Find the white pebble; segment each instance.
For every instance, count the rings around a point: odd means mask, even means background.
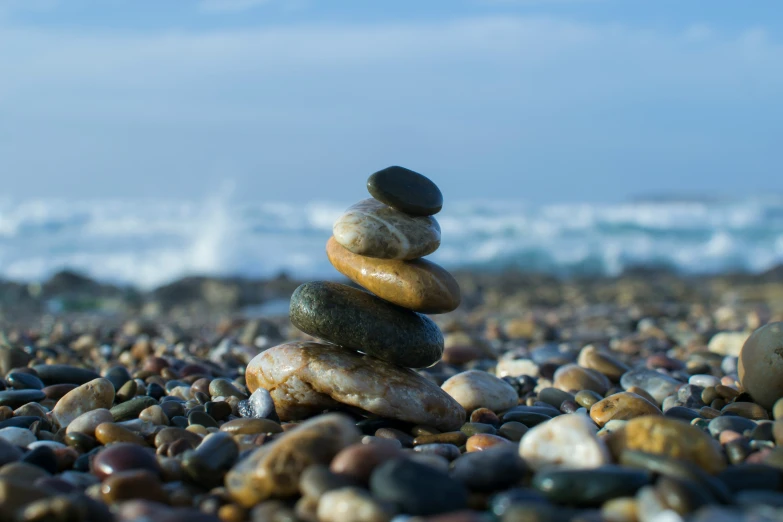
[[[27,447],[31,443],[36,441],[37,439],[33,433],[27,429],[18,427],[8,427],[0,429],[0,438],[1,438],[12,444],[23,447]]]
[[[42,440],[37,440],[27,445],[27,448],[31,450],[35,449],[39,447],[48,447],[52,449],[60,449],[68,447],[64,444],[56,441]]]
[[[585,415],[566,414],[556,417],[532,428],[524,435],[520,442],[519,452],[533,470],[537,470],[550,465],[574,468],[596,468],[611,462],[610,454],[604,442],[597,437],[597,426]]]
[[[721,383],[719,378],[711,375],[703,374],[698,374],[690,376],[688,383],[692,385],[704,387],[712,387],[716,386]]]

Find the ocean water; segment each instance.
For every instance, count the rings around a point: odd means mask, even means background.
[[[336,277],[323,251],[333,223],[348,205],[344,202],[278,203],[238,203],[229,195],[217,195],[208,201],[140,200],[0,200],[0,277],[28,281],[40,280],[63,268],[75,269],[98,279],[150,288],[187,275],[214,275],[273,276],[283,271],[294,277]],[[505,201],[466,201],[449,203],[437,217],[442,227],[442,247],[429,258],[449,268],[495,269],[510,266],[559,274],[615,274],[634,264],[664,264],[686,273],[713,273],[730,270],[762,271],[783,262],[783,200],[758,198],[734,201],[704,201],[666,200],[603,204],[536,204]]]

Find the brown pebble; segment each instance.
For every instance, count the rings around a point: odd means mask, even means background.
[[[500,420],[496,413],[491,410],[487,408],[480,408],[473,411],[470,416],[470,423],[478,423],[489,424],[495,426],[500,425]]]
[[[412,435],[416,437],[423,435],[434,435],[439,434],[442,432],[434,427],[419,425],[415,425],[411,430]]]
[[[724,399],[729,400],[736,398],[740,393],[736,389],[723,385],[715,385],[715,391],[718,395]]]
[[[423,444],[442,443],[453,444],[457,446],[464,445],[468,438],[469,437],[460,431],[449,432],[432,435],[423,435],[417,436],[414,440],[414,446],[418,446]]]
[[[253,434],[276,433],[283,433],[280,424],[267,419],[245,418],[228,421],[220,427],[221,431],[227,432],[233,435]]]
[[[126,428],[115,423],[106,422],[97,426],[95,430],[95,437],[101,444],[106,445],[113,443],[124,442],[145,446],[147,445],[146,441],[140,436]]]
[[[153,502],[168,503],[168,497],[157,475],[149,471],[143,470],[135,470],[116,473],[106,479],[101,485],[100,491],[103,501],[109,504],[129,500],[148,500]]]
[[[362,443],[349,446],[342,450],[335,456],[330,465],[330,471],[337,474],[351,477],[366,484],[372,472],[378,465],[391,459],[399,458],[403,455],[400,450],[388,444],[360,444]]]
[[[512,444],[508,439],[496,435],[484,434],[477,434],[468,438],[465,444],[466,450],[468,452],[482,451],[494,446],[504,444]]]
[[[713,386],[711,386],[704,389],[701,394],[701,399],[703,403],[707,404],[711,404],[715,400],[719,398],[719,396],[717,392]]]
[[[100,450],[94,458],[91,465],[92,472],[98,478],[102,480],[116,473],[133,470],[145,470],[156,474],[160,473],[160,466],[158,460],[152,450],[141,446],[129,443],[119,443]]]
[[[743,438],[741,434],[731,430],[723,430],[719,435],[719,439],[718,439],[721,444],[726,444],[733,441],[738,440]]]
[[[55,400],[56,401],[60,399],[68,393],[78,387],[76,384],[58,384],[54,385],[51,385],[43,388],[41,391],[46,395],[47,399]]]
[[[653,404],[657,404],[657,402],[648,392],[641,388],[637,386],[633,386],[624,391],[638,395],[649,401],[649,402]]]
[[[722,414],[730,413],[753,420],[765,420],[769,419],[767,412],[764,408],[757,404],[749,402],[735,402],[726,405],[721,411]]]
[[[154,443],[156,447],[158,447],[164,444],[170,444],[182,438],[187,439],[194,447],[201,443],[202,437],[192,432],[182,428],[172,427],[165,428],[156,434]]]
[[[0,407],[0,421],[3,421],[8,419],[14,416],[14,412],[13,409],[8,406],[4,405]]]
[[[712,419],[717,417],[721,415],[721,412],[708,406],[703,406],[705,407],[700,408],[699,413],[700,416],[705,419]]]

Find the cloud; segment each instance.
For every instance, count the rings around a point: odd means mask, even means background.
[[[556,18],[501,16],[418,22],[371,24],[304,24],[230,30],[117,33],[0,27],[0,115],[0,171],[21,174],[5,177],[4,190],[11,194],[197,194],[229,171],[242,197],[268,199],[359,198],[363,191],[354,178],[388,164],[402,163],[442,179],[443,190],[455,197],[505,195],[541,200],[613,197],[672,185],[698,191],[706,186],[748,190],[765,187],[778,153],[773,138],[783,133],[779,94],[783,88],[783,47],[760,28],[731,33],[696,26],[677,31],[656,31],[625,25],[572,22]]]
[[[268,3],[270,0],[200,0],[199,8],[202,12],[215,13],[237,13],[247,11]]]

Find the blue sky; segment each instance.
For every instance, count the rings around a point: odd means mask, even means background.
[[[646,194],[673,194],[735,196],[783,191],[783,97],[783,13],[778,0],[733,1],[551,0],[0,0],[0,197],[203,197],[231,181],[239,198],[296,201],[319,199],[354,200],[364,196],[364,177],[393,163],[426,173],[441,186],[447,199],[498,198],[543,202],[620,200]]]

